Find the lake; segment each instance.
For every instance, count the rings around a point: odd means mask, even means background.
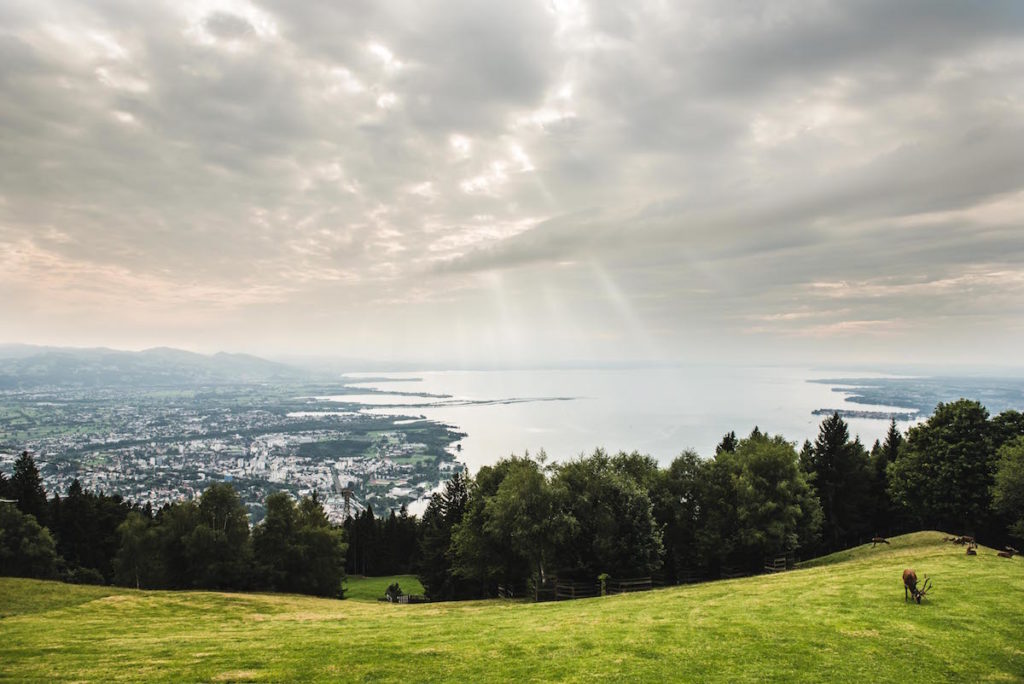
[[[815,408],[843,408],[899,412],[906,407],[847,404],[840,388],[808,381],[836,377],[884,377],[860,372],[818,371],[805,368],[700,366],[664,368],[573,370],[454,371],[346,374],[349,385],[388,392],[448,395],[452,398],[372,393],[331,397],[337,401],[358,401],[369,406],[365,412],[424,417],[452,425],[465,434],[458,457],[472,472],[505,456],[545,450],[550,459],[567,460],[601,446],[610,452],[635,450],[652,456],[665,465],[688,447],[709,457],[724,433],[734,429],[739,436],[747,435],[756,424],[764,432],[782,435],[799,446],[806,439],[815,439],[822,416],[811,415]],[[849,418],[850,429],[869,449],[875,438],[884,438],[889,421]]]

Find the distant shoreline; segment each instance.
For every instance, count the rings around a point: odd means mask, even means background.
[[[907,422],[915,420],[920,417],[919,411],[879,411],[848,409],[818,408],[812,411],[812,415],[821,416],[823,415],[828,416],[836,414],[843,418],[852,418],[886,420],[893,419],[899,422]]]

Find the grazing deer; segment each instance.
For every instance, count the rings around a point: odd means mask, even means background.
[[[973,537],[965,535],[962,536],[948,537],[943,540],[951,542],[958,545],[968,545],[975,544],[975,541]]]
[[[903,581],[905,589],[905,603],[908,598],[908,593],[919,605],[924,595],[930,590],[930,579],[926,577],[920,590],[917,586],[917,577],[915,571],[911,569],[905,569],[903,572]]]
[[[878,544],[884,543],[884,544],[888,545],[891,543],[883,537],[876,536],[871,539],[873,548]]]
[[[1006,546],[1004,551],[997,552],[998,557],[1008,558],[1012,558],[1016,554],[1020,554],[1019,551],[1012,547]]]

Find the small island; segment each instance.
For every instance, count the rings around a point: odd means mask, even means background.
[[[816,416],[837,414],[843,418],[856,418],[886,420],[893,419],[899,422],[905,422],[915,420],[921,414],[917,411],[891,412],[866,410],[846,409],[818,408],[810,412]]]

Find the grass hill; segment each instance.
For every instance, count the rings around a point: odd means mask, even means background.
[[[778,574],[579,601],[538,604],[498,601],[416,605],[395,605],[353,600],[340,602],[296,596],[122,590],[0,578],[0,679],[24,680],[279,681],[508,681],[512,680],[699,681],[1024,681],[1024,558],[999,559],[991,549],[980,548],[978,557],[966,557],[963,548],[942,542],[941,533],[925,532],[894,539],[892,546],[862,547],[823,559],[816,566]],[[932,577],[934,588],[922,605],[904,602],[900,576],[906,566]],[[359,597],[377,591],[353,591]]]

